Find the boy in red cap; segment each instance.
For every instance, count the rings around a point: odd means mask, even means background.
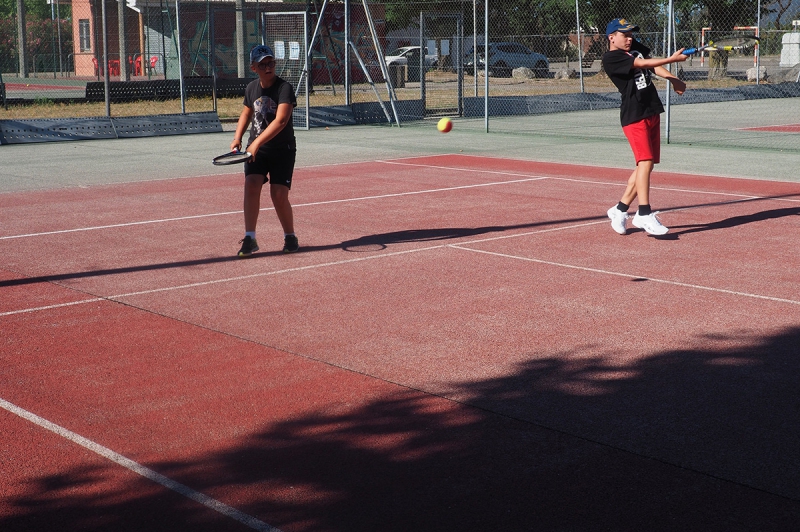
[[[685,83],[665,69],[663,65],[685,61],[688,57],[682,53],[683,47],[668,58],[649,58],[650,49],[634,39],[632,34],[640,28],[622,18],[611,20],[606,30],[609,41],[609,51],[604,54],[602,60],[604,69],[621,94],[621,125],[634,153],[636,168],[629,178],[626,189],[619,203],[607,211],[613,229],[620,234],[626,234],[627,209],[638,196],[639,208],[631,223],[652,235],[665,235],[669,229],[662,225],[651,208],[649,196],[650,178],[654,165],[660,162],[660,115],[664,109],[656,89],[651,80],[652,73],[669,81],[677,94],[683,94],[686,88]]]

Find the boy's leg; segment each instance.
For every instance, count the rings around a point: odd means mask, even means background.
[[[271,199],[280,223],[285,234],[290,234],[294,233],[293,217],[293,213],[291,205],[289,201],[289,188],[284,185],[276,184],[270,184],[270,191]]]
[[[245,177],[243,209],[244,214],[245,228],[245,232],[255,232],[260,209],[260,199],[265,176],[256,174],[250,174]]]
[[[245,178],[243,209],[245,225],[245,236],[241,242],[242,246],[238,252],[238,256],[243,257],[249,256],[258,251],[259,248],[255,238],[255,234],[260,208],[260,197],[265,176],[257,174],[247,174]]]
[[[279,220],[284,231],[284,242],[283,253],[293,253],[299,250],[299,243],[297,237],[294,233],[293,214],[291,205],[288,198],[289,192],[289,187],[278,184],[271,184],[270,192],[272,201]]]
[[[649,196],[650,178],[654,165],[653,160],[642,160],[637,164],[637,168],[635,172],[635,191],[634,196],[638,197],[639,205],[650,205]]]
[[[638,165],[637,168],[633,171],[628,180],[626,188],[619,202],[630,206],[637,197],[636,182],[638,171]]]
[[[654,164],[653,160],[644,160],[637,165],[636,188],[639,200],[639,208],[637,213],[632,220],[632,224],[636,227],[643,229],[648,233],[654,235],[663,235],[668,232],[668,228],[662,225],[658,219],[655,213],[651,212],[649,201],[649,193],[650,177]]]

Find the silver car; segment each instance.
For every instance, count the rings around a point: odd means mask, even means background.
[[[489,54],[488,68],[490,76],[503,77],[510,77],[514,68],[526,67],[532,70],[535,76],[540,78],[547,77],[549,72],[549,61],[545,55],[533,52],[522,44],[513,42],[489,43]],[[485,68],[484,46],[478,44],[478,71]],[[474,71],[472,49],[466,53],[466,64],[467,70]]]

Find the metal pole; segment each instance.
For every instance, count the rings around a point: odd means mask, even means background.
[[[395,121],[398,127],[401,125],[395,103],[396,97],[394,92],[394,88],[391,82],[384,56],[378,38],[373,19],[367,4],[367,0],[362,0],[363,5],[367,19],[378,61],[387,86],[387,90],[391,106],[395,116]]]
[[[117,4],[118,14],[118,28],[119,50],[120,81],[128,81],[127,64],[127,53],[125,33],[125,21],[124,12],[126,5],[125,0],[118,0]]]
[[[583,62],[582,43],[580,23],[579,4],[579,0],[575,0],[576,14],[577,43],[578,51],[578,56],[579,74],[581,94],[585,92],[584,85],[584,79],[582,63]]]
[[[185,115],[186,109],[185,93],[182,63],[182,52],[180,32],[180,15],[179,0],[175,0],[176,12],[176,49],[178,64],[180,94],[181,106],[181,113]]]
[[[756,43],[756,85],[760,84],[760,45]],[[760,20],[761,0],[758,0],[757,5],[757,25],[756,36],[760,36]]]
[[[423,115],[426,107],[426,91],[425,78],[424,61],[426,46],[424,41],[425,35],[425,21],[424,12],[421,10],[419,24],[420,32],[419,36],[420,52],[419,64],[417,66],[419,75],[420,87],[420,98],[423,108]],[[407,67],[411,67],[410,63]]]
[[[17,0],[16,4],[17,8],[17,23],[18,43],[19,77],[22,78],[27,78],[29,73],[27,66],[27,47],[26,14],[25,4],[23,0]]]
[[[63,54],[61,37],[60,18],[60,3],[56,0],[56,15],[57,19],[58,39],[58,47],[59,67],[59,71],[64,78],[64,73],[63,62],[62,58]]]
[[[247,67],[245,63],[245,55],[247,51],[245,49],[245,43],[244,4],[244,0],[236,0],[235,7],[235,29],[236,35],[235,35],[237,58],[237,76],[240,78],[247,78]]]
[[[668,11],[667,40],[665,54],[667,57],[671,55],[673,46],[672,37],[674,29],[673,24],[674,11],[673,10],[673,0],[669,0]],[[671,122],[671,98],[670,83],[666,82],[666,114],[665,127],[666,141],[668,144],[670,140]],[[671,73],[673,64],[668,64],[667,67]]]
[[[477,0],[473,0],[473,48],[472,46],[473,54],[473,64],[474,86],[474,95],[477,99],[478,95],[478,87],[477,64]]]
[[[51,36],[53,59],[53,78],[56,79],[56,72],[55,65],[56,55],[55,36],[55,32],[51,30]],[[54,23],[56,22],[55,17],[55,4],[51,2],[51,22]]]
[[[102,6],[101,10],[103,39],[103,59],[101,64],[104,74],[104,84],[105,104],[106,116],[110,118],[110,88],[108,62],[108,39],[107,26],[106,5],[106,0],[100,0]]]
[[[344,8],[345,26],[344,30],[345,34],[345,53],[344,62],[345,70],[344,74],[345,94],[345,105],[351,105],[351,79],[350,50],[351,46],[350,27],[350,0],[344,0]]]
[[[484,55],[485,59],[484,63],[484,107],[485,127],[485,131],[489,133],[489,74],[488,76],[489,52],[489,0],[485,0],[484,4],[485,8],[484,21]]]

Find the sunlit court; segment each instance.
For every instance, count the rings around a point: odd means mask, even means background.
[[[757,174],[732,175],[733,151],[668,147],[653,176],[651,197],[669,234],[657,238],[629,225],[626,235],[614,233],[605,211],[617,202],[632,169],[628,148],[619,138],[584,142],[478,132],[456,119],[445,136],[432,121],[414,128],[356,127],[297,133],[299,158],[291,193],[299,252],[282,253],[283,235],[265,190],[257,231],[261,250],[246,258],[236,257],[242,230],[242,167],[213,167],[210,160],[229,144],[231,132],[153,139],[54,143],[0,147],[0,156],[15,162],[36,151],[38,161],[9,167],[0,199],[0,369],[0,530],[739,530],[791,530],[800,520],[798,397],[800,319],[800,183],[768,174],[793,156],[777,156]],[[712,156],[720,159],[719,172],[685,171]],[[164,148],[163,161],[154,160],[153,146]],[[48,178],[48,168],[60,164],[65,170]]]

